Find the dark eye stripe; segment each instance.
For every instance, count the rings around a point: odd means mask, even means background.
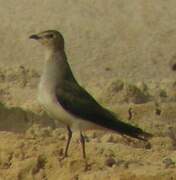
[[[49,34],[44,37],[48,38],[53,38],[53,34]]]

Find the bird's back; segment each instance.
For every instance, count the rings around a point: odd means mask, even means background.
[[[145,140],[146,139],[151,135],[147,133],[146,133],[142,130],[125,122],[122,121],[113,113],[100,105],[88,92],[77,83],[75,82],[71,83],[66,81],[64,86],[61,86],[63,87],[57,89],[57,97],[58,101],[62,106],[63,108],[74,116],[78,118],[84,119],[84,121],[86,121],[91,122],[100,126],[117,132],[121,134],[125,134],[132,137]]]

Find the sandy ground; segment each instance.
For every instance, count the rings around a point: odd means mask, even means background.
[[[63,129],[52,130],[49,128],[40,128],[36,126],[27,131],[25,134],[21,134],[9,132],[0,132],[0,138],[1,142],[0,147],[0,171],[1,179],[6,180],[44,180],[48,179],[55,180],[73,180],[92,180],[98,178],[104,180],[112,179],[113,180],[132,180],[130,179],[139,180],[143,179],[146,180],[155,180],[160,179],[165,180],[176,179],[175,163],[176,159],[176,150],[175,139],[165,136],[163,137],[157,136],[152,139],[150,143],[144,143],[125,138],[111,133],[94,131],[86,133],[87,141],[86,147],[88,159],[87,160],[88,165],[85,168],[85,162],[81,156],[81,149],[78,140],[78,134],[75,133],[70,149],[68,158],[61,160],[63,153],[63,146],[65,145],[66,135]]]
[[[122,119],[127,120],[132,123],[155,135],[149,142],[143,142],[125,137],[106,131],[89,131],[85,132],[86,141],[87,161],[87,167],[82,157],[81,148],[79,141],[79,133],[75,132],[69,151],[69,157],[61,161],[67,137],[66,130],[58,126],[39,109],[35,111],[23,108],[6,106],[2,104],[0,109],[1,113],[0,134],[0,179],[5,180],[54,180],[93,180],[99,178],[103,180],[113,179],[114,180],[142,180],[155,180],[160,179],[165,180],[176,179],[176,125],[175,121],[176,113],[176,102],[162,102],[157,104],[152,101],[140,104],[125,104],[112,107]]]
[[[0,32],[0,140],[0,180],[94,180],[98,178],[102,180],[176,180],[176,44],[176,2],[172,0],[165,1],[161,0],[150,1],[144,0],[101,0],[84,2],[80,0],[73,1],[59,0],[34,0],[28,1],[0,0],[0,19],[1,23]],[[48,117],[43,111],[36,100],[37,87],[43,64],[43,51],[40,46],[28,39],[30,34],[49,29],[56,29],[62,32],[65,38],[68,59],[74,73],[80,84],[84,87],[103,105],[114,111],[123,120],[138,126],[155,135],[148,143],[142,142],[105,131],[85,131],[86,141],[87,161],[88,165],[85,170],[85,163],[82,158],[78,132],[75,132],[69,152],[69,158],[60,161],[67,136],[64,127]]]

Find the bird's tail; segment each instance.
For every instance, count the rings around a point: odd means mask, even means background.
[[[115,115],[108,111],[106,111],[107,113],[108,118],[106,119],[108,119],[108,123],[106,123],[106,128],[108,124],[108,128],[121,134],[130,136],[131,137],[139,139],[145,141],[149,140],[152,136],[153,135],[149,133],[144,131],[140,128],[134,126],[128,123],[124,122],[120,120]]]
[[[145,141],[149,140],[152,136],[153,135],[149,133],[144,131],[143,130],[139,128],[123,122],[119,121],[117,121],[117,124],[116,131],[121,132],[119,133],[124,134],[132,137],[135,138]]]

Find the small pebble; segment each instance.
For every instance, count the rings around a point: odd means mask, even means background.
[[[174,161],[170,158],[167,158],[163,160],[164,165],[165,163],[165,168],[175,167],[175,162],[172,162]]]
[[[145,149],[151,149],[151,144],[149,142],[145,144]]]
[[[106,158],[105,164],[106,166],[111,167],[116,164],[116,160],[113,158],[108,158],[107,160]]]

